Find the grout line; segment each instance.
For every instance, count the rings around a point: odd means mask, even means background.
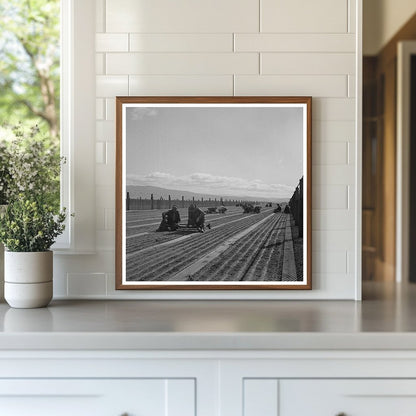
[[[106,9],[107,5],[106,4],[106,0],[103,0],[103,17],[102,15],[103,21],[103,32],[106,33],[107,31],[106,13]]]
[[[131,33],[128,33],[128,43],[127,47],[128,45],[127,51],[130,52],[131,52]]]
[[[262,53],[259,53],[259,64],[258,62],[259,68],[259,75],[262,75]]]
[[[352,98],[349,95],[349,77],[348,75],[344,75],[346,76],[346,97],[348,98]]]
[[[347,195],[347,210],[350,210],[350,185],[347,185],[346,189]]]
[[[347,97],[350,98],[350,77],[351,76],[347,75]]]
[[[262,9],[262,0],[259,0],[259,33],[263,32],[262,31],[262,17],[261,19],[262,13],[261,14]]]
[[[235,74],[233,74],[233,96],[235,96]]]
[[[346,269],[346,274],[349,274],[349,253],[347,249],[346,254],[346,264],[345,271]]]
[[[350,165],[350,143],[348,142],[346,143],[347,147],[347,165]]]
[[[347,2],[347,32],[350,33],[351,33],[351,0],[346,0]]]

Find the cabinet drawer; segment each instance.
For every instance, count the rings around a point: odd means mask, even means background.
[[[0,414],[10,416],[31,416],[35,415],[50,416],[89,416],[93,415],[108,416],[137,416],[141,415],[162,416],[195,416],[195,379],[188,379],[95,379],[47,380],[43,379],[17,380],[0,380]]]
[[[335,416],[341,414],[348,416],[390,416],[394,415],[401,416],[414,416],[416,407],[416,380],[279,380],[279,416],[298,416],[303,414],[310,416]]]

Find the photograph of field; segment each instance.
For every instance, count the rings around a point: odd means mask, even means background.
[[[217,286],[270,284],[295,286],[305,284],[305,243],[304,239],[305,187],[305,107],[300,105],[274,104],[254,105],[238,104],[209,105],[136,104],[125,105],[123,139],[123,156],[122,235],[123,283],[136,287],[152,285],[162,288],[164,284],[182,286],[213,285]]]

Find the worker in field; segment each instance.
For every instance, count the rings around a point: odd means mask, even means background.
[[[178,229],[181,220],[179,212],[176,206],[174,205],[171,209],[163,213],[162,214],[162,220],[160,225],[157,231],[174,231]]]
[[[290,206],[287,204],[284,209],[284,213],[287,214],[291,213],[290,212]]]
[[[197,228],[198,231],[203,232],[205,231],[205,213],[199,208],[194,204],[191,204],[188,208],[188,222],[187,226],[190,228]],[[208,224],[207,228],[210,228],[210,225]]]

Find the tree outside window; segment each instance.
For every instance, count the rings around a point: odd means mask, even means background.
[[[7,140],[10,132],[16,125],[21,124],[23,128],[29,129],[37,125],[41,133],[39,136],[46,146],[59,157],[60,141],[60,0],[0,0],[0,134],[0,140]],[[59,175],[57,181],[56,203],[59,207]]]

